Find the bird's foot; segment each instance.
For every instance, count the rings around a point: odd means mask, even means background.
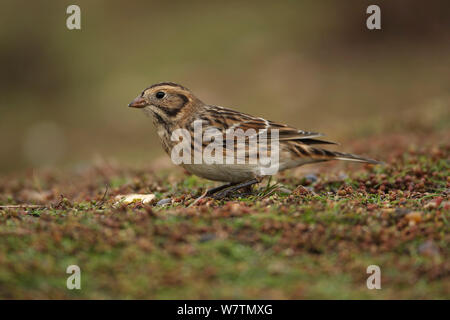
[[[234,185],[233,183],[229,183],[217,187],[206,190],[200,197],[196,199],[193,203],[189,205],[189,207],[192,206],[196,205],[199,201],[216,193],[222,191],[222,190]]]
[[[223,199],[225,198],[232,193],[241,189],[246,188],[247,190],[253,185],[259,183],[259,179],[253,179],[248,181],[247,181],[229,187],[223,190],[218,192],[213,195],[213,198],[217,200]]]
[[[221,186],[209,189],[206,191],[198,198],[188,207],[193,206],[197,204],[201,200],[207,197],[211,197],[217,200],[223,199],[232,193],[238,190],[245,188],[249,188],[253,185],[260,182],[260,180],[255,178],[251,180],[240,183],[231,183],[225,184]]]

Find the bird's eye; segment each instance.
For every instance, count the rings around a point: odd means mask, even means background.
[[[165,93],[161,91],[160,91],[158,92],[157,92],[155,96],[157,97],[155,98],[162,99],[165,95]]]

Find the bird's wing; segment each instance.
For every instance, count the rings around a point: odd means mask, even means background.
[[[319,144],[335,144],[337,143],[317,139],[315,138],[323,136],[323,134],[296,129],[287,125],[264,119],[265,118],[256,117],[233,110],[222,107],[211,107],[210,111],[214,115],[209,118],[210,125],[222,131],[229,132],[232,130],[235,132],[240,129],[247,133],[253,129],[260,139],[266,137],[270,139],[275,130],[277,130],[279,141],[297,141],[306,145]]]
[[[300,130],[287,125],[256,117],[233,110],[222,107],[212,106],[208,106],[207,111],[199,118],[202,122],[202,129],[204,133],[213,128],[218,129],[221,136],[225,138],[223,141],[224,150],[229,147],[227,141],[233,141],[241,134],[236,134],[237,130],[242,129],[241,133],[247,139],[257,136],[260,142],[262,137],[264,139],[270,139],[276,130],[278,130],[278,140],[284,145],[284,149],[288,151],[293,162],[293,166],[297,166],[294,160],[300,160],[309,159],[309,162],[315,162],[326,161],[334,159],[363,162],[378,164],[378,161],[351,154],[331,151],[312,146],[323,144],[335,144],[337,143],[316,139],[324,135],[319,133]],[[227,133],[234,130],[234,136],[230,137]],[[269,143],[266,150],[270,150],[271,146]],[[249,133],[250,128],[254,130],[254,133]],[[234,143],[229,146],[234,149]],[[249,149],[248,144],[244,148]]]

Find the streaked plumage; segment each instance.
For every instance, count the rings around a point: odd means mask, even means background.
[[[253,129],[257,132],[266,132],[269,139],[274,129],[279,130],[280,164],[279,171],[299,166],[304,164],[332,160],[345,160],[363,162],[376,164],[378,161],[351,154],[326,150],[317,146],[322,145],[336,144],[319,139],[322,135],[318,133],[299,130],[284,124],[274,122],[260,117],[256,117],[223,107],[205,104],[188,89],[178,84],[167,82],[153,85],[145,89],[129,106],[143,109],[153,120],[165,151],[170,155],[172,149],[175,144],[170,138],[173,131],[178,128],[184,128],[193,134],[193,124],[195,120],[201,120],[203,131],[212,126],[225,134],[228,129],[240,129],[244,130]],[[209,165],[204,164],[182,164],[189,172],[207,179],[235,183],[261,178],[260,169],[257,164],[215,164]],[[224,140],[224,153],[227,148]],[[192,148],[197,147],[192,143]]]

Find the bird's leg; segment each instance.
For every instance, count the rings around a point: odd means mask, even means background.
[[[241,183],[235,184],[229,187],[222,191],[216,193],[213,197],[213,198],[218,199],[222,199],[224,198],[230,193],[246,187],[249,187],[260,182],[262,180],[260,179],[255,178]]]
[[[199,202],[202,199],[209,196],[213,196],[214,199],[222,199],[226,197],[229,193],[236,191],[243,188],[249,187],[260,182],[263,179],[259,178],[255,178],[241,183],[230,183],[226,184],[213,188],[209,189],[206,191],[198,198],[191,204],[188,206],[192,206]]]
[[[210,196],[216,193],[232,186],[236,185],[238,183],[229,183],[216,187],[206,190],[206,191],[203,196]]]
[[[236,185],[238,183],[229,183],[216,187],[212,188],[207,190],[198,198],[189,206],[191,206],[195,205],[199,201],[204,198],[212,195],[229,187]]]

